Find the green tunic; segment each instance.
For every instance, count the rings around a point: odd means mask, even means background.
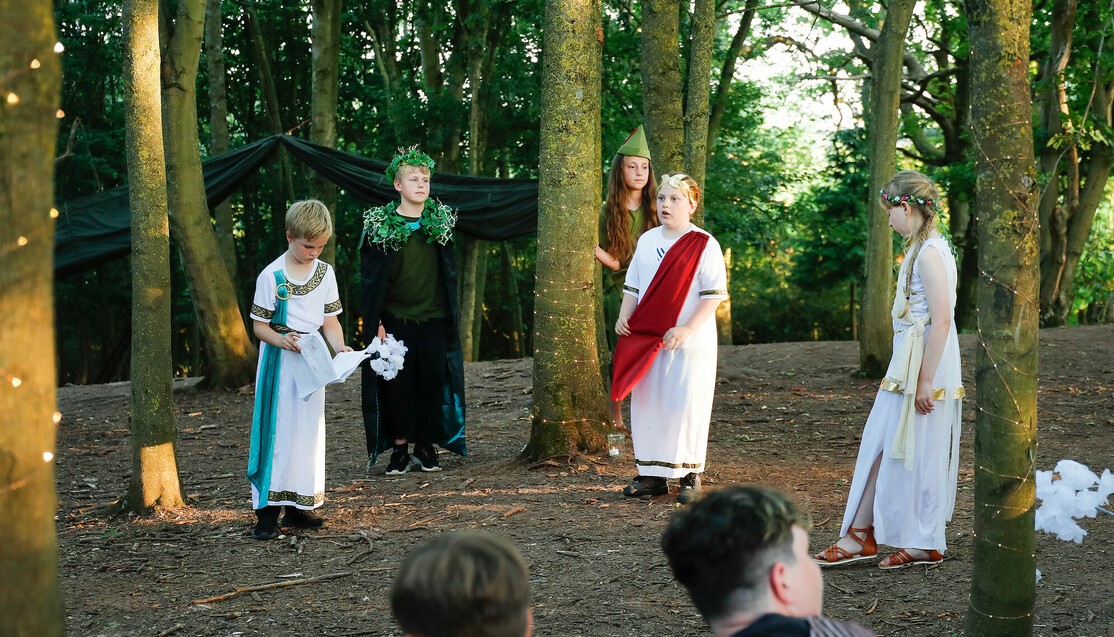
[[[614,331],[614,326],[617,320],[622,299],[622,289],[625,279],[630,259],[620,265],[620,270],[614,271],[601,264],[603,271],[603,308],[605,327],[609,349],[613,352],[617,340],[617,336]],[[630,233],[632,248],[637,242],[643,231],[644,213],[641,207],[630,211]],[[599,227],[599,245],[604,251],[609,251],[609,244],[606,225],[607,213],[606,201],[601,207],[598,223]]]
[[[411,234],[390,265],[389,279],[383,311],[401,319],[418,321],[447,317],[445,305],[445,290],[436,247],[428,243],[424,229],[419,229]]]

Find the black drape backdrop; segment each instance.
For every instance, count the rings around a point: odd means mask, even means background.
[[[211,209],[226,199],[266,162],[272,160],[280,145],[298,159],[354,196],[367,201],[369,206],[382,205],[399,196],[383,174],[387,163],[317,145],[295,137],[281,135],[267,138],[210,159],[202,163],[208,204]],[[485,240],[500,240],[533,233],[537,231],[538,185],[536,180],[504,179],[434,173],[431,195],[459,213],[457,228],[460,232]],[[60,277],[127,255],[130,251],[130,212],[127,186],[122,186],[59,205],[55,231],[55,276]]]

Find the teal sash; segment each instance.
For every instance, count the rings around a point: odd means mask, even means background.
[[[259,493],[259,508],[268,506],[275,431],[275,424],[281,363],[281,348],[262,343],[263,350],[257,377],[249,451],[247,475],[249,481]],[[290,288],[281,269],[274,272],[277,288],[274,314],[271,321],[271,325],[285,325]]]

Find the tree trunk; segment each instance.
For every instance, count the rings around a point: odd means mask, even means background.
[[[730,295],[729,297],[720,303],[716,310],[715,317],[716,322],[718,343],[721,345],[733,345],[733,328]],[[731,289],[730,282],[732,274],[732,255],[731,248],[725,248],[723,257],[725,262],[727,277],[727,290]]]
[[[167,195],[171,222],[187,275],[196,314],[204,336],[208,358],[206,386],[234,388],[251,383],[254,378],[257,351],[248,336],[237,300],[236,289],[221,256],[208,210],[201,169],[196,106],[196,82],[204,18],[204,0],[183,0],[177,4],[177,15],[163,22],[169,30],[162,61]]]
[[[758,0],[746,0],[744,11],[738,27],[727,50],[714,97],[712,98],[709,118],[707,147],[709,156],[714,147],[714,141],[720,127],[720,123],[727,106],[728,98],[734,79],[734,73],[737,62],[746,40],[750,33],[752,24],[758,7]]]
[[[270,123],[270,131],[272,135],[280,135],[284,133],[278,97],[265,41],[256,16],[254,0],[248,0],[244,6],[246,23],[251,39],[251,55],[259,75],[264,102]],[[285,151],[279,149],[280,176],[281,186],[277,191],[286,202],[293,202],[295,198],[293,183],[293,172],[291,162]],[[275,203],[275,214],[283,214],[286,206]]]
[[[973,331],[976,321],[978,272],[977,263],[977,246],[978,240],[977,225],[968,200],[958,198],[953,192],[949,191],[948,198],[951,236],[959,259],[957,298],[955,309],[955,321],[958,331]]]
[[[132,470],[125,508],[135,512],[146,512],[155,507],[178,508],[183,506],[175,453],[175,430],[172,393],[170,271],[167,170],[164,164],[162,115],[160,102],[158,4],[155,0],[127,1],[124,10],[126,140],[132,232],[132,284],[131,411],[129,424],[131,434]],[[196,48],[200,48],[202,2],[196,2]],[[213,255],[219,268],[227,275],[218,253]],[[201,207],[208,223],[207,208]],[[189,123],[196,125],[196,116]]]
[[[872,66],[870,96],[870,118],[868,127],[870,163],[870,179],[867,197],[868,222],[865,278],[862,293],[859,339],[860,374],[877,379],[884,375],[892,353],[892,323],[890,315],[893,293],[893,241],[887,213],[879,204],[879,190],[895,174],[900,95],[905,38],[916,0],[892,0],[877,41],[871,48]]]
[[[975,383],[977,387],[974,475],[973,570],[966,628],[967,635],[1024,637],[1032,634],[1035,596],[1035,533],[1034,529],[1038,318],[1038,234],[1035,189],[1036,185],[1028,79],[1031,3],[1026,0],[971,0],[966,4],[971,46],[972,132],[977,153],[975,209],[978,213],[980,283],[979,287]]]
[[[641,45],[644,125],[656,173],[660,175],[685,170],[684,125],[679,89],[683,86],[679,57],[679,0],[647,0],[642,4]]]
[[[462,352],[465,361],[478,361],[479,336],[477,332],[477,324],[482,322],[478,308],[482,307],[483,289],[483,281],[486,274],[486,259],[484,242],[476,238],[460,235],[457,241],[461,246],[460,289],[460,332]]]
[[[53,459],[57,426],[54,316],[52,299],[54,228],[52,216],[54,163],[61,78],[59,55],[52,51],[56,41],[50,1],[0,2],[0,153],[0,245],[4,245],[4,267],[0,269],[0,309],[9,320],[0,333],[0,508],[8,514],[0,518],[0,559],[5,575],[0,583],[0,634],[22,637],[59,636],[64,633],[64,613],[58,579],[55,517],[57,508]]]
[[[343,0],[312,0],[313,17],[311,31],[312,55],[311,108],[310,141],[329,148],[335,148],[337,144],[337,104],[339,69],[339,43]],[[337,189],[332,181],[315,172],[313,178],[316,195],[328,208],[335,222],[336,217]],[[336,265],[336,233],[333,234],[320,257],[323,261]]]
[[[595,263],[589,256],[596,239],[598,211],[596,205],[602,185],[599,167],[602,45],[596,38],[602,16],[599,1],[551,0],[545,4],[542,74],[537,282],[535,305],[532,430],[525,456],[536,459],[578,450],[593,451],[603,449],[610,420],[597,358],[593,308]]]
[[[1045,326],[1061,326],[1066,324],[1074,302],[1074,281],[1076,269],[1110,173],[1113,156],[1109,142],[1091,140],[1090,149],[1080,147],[1071,129],[1063,130],[1062,118],[1069,114],[1064,74],[1072,48],[1072,29],[1075,23],[1099,23],[1102,18],[1098,5],[1088,5],[1083,15],[1076,19],[1076,0],[1057,0],[1053,7],[1049,56],[1041,70],[1040,85],[1045,87],[1041,102],[1041,129],[1048,140],[1063,134],[1062,144],[1043,144],[1040,163],[1041,173],[1052,176],[1040,200],[1041,254],[1041,323]],[[1109,57],[1094,50],[1091,56],[1095,60],[1093,98],[1090,104],[1092,121],[1088,125],[1097,124],[1107,130],[1112,124],[1111,105],[1114,100],[1114,82],[1109,81],[1110,69]]]
[[[708,137],[710,109],[710,82],[713,46],[716,27],[715,20],[715,0],[695,0],[689,45],[684,122],[684,169],[701,187],[706,189],[706,166],[708,155]],[[702,197],[692,221],[700,226],[704,225],[704,201]]]
[[[510,309],[510,317],[509,321],[510,329],[509,335],[511,340],[515,357],[520,358],[524,356],[523,322],[521,300],[517,282],[513,259],[508,241],[501,241],[501,252],[505,279],[504,283],[508,299],[507,303]]]
[[[209,87],[210,123],[210,156],[221,155],[229,150],[229,136],[227,122],[228,113],[223,44],[221,0],[207,0],[205,23],[205,54]],[[237,275],[237,261],[234,234],[234,224],[231,201],[226,200],[217,206],[214,212],[218,245],[230,277],[235,282]]]

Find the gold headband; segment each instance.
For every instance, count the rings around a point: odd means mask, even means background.
[[[685,183],[685,179],[692,179],[683,173],[673,173],[663,177],[659,186],[659,191],[663,186],[668,185],[679,191],[683,192],[688,200],[695,205],[695,201],[691,193],[691,187]]]

